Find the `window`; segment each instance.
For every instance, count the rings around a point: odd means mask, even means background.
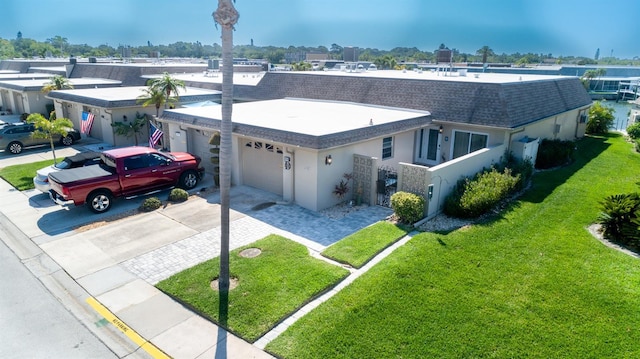
[[[147,167],[147,160],[146,155],[140,155],[131,157],[124,159],[124,166],[127,171],[139,169],[146,167]]]
[[[382,159],[392,158],[393,154],[393,137],[385,137],[384,139],[383,137],[382,152]]]
[[[486,147],[488,142],[488,135],[468,132],[455,131],[455,136],[453,146],[453,158],[457,158]]]

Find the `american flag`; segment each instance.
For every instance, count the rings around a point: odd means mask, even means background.
[[[93,114],[89,112],[82,112],[81,131],[81,133],[88,134],[90,132],[94,118]]]
[[[149,147],[153,148],[163,135],[163,132],[152,124],[151,122],[150,124],[150,128]]]

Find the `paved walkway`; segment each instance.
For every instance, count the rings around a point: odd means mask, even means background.
[[[0,181],[0,215],[26,235],[43,252],[51,275],[67,275],[66,285],[74,288],[68,289],[93,317],[98,334],[108,326],[97,326],[105,318],[121,331],[129,344],[120,344],[120,357],[166,357],[164,353],[175,358],[205,358],[223,355],[228,358],[266,358],[271,356],[261,350],[273,339],[299,318],[349,284],[390,252],[407,241],[409,236],[387,249],[362,269],[352,271],[351,275],[333,290],[305,306],[253,344],[247,343],[188,310],[155,288],[157,282],[194,265],[219,255],[220,221],[219,194],[206,179],[194,192],[195,196],[183,203],[169,205],[156,211],[117,219],[114,215],[136,209],[141,200],[117,201],[107,214],[92,215],[85,207],[63,209],[52,204],[46,195],[33,191],[17,192],[4,181]],[[277,204],[281,197],[243,185],[231,188],[230,248],[234,249],[275,233],[305,245],[315,257],[327,246],[358,230],[387,217],[392,210],[376,206],[344,207],[324,213],[313,212],[295,205]],[[5,158],[0,156],[0,167],[5,167]]]

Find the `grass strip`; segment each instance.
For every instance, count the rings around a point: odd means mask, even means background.
[[[387,221],[380,221],[340,240],[324,250],[321,254],[326,257],[342,263],[347,264],[355,268],[360,268],[376,255],[401,238],[406,235],[407,231]]]
[[[36,175],[36,171],[42,168],[47,167],[53,164],[54,160],[46,160],[35,162],[8,166],[0,169],[0,177],[2,178],[18,190],[21,191],[32,189],[34,189],[33,179]]]
[[[317,295],[331,287],[348,275],[348,271],[310,256],[306,247],[278,235],[270,235],[248,246],[237,249],[230,253],[230,275],[238,280],[238,286],[229,292],[227,315],[221,305],[219,292],[211,289],[211,281],[219,276],[219,257],[209,260],[177,274],[157,284],[157,288],[177,298],[201,314],[251,342],[255,341],[287,316],[304,305]],[[242,257],[238,253],[247,248],[257,248],[262,251],[258,256],[251,258]]]

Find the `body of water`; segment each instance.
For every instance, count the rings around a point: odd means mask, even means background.
[[[627,102],[601,101],[602,105],[605,106],[610,107],[614,109],[614,116],[615,118],[613,126],[610,128],[613,130],[626,130],[629,123],[629,115],[633,105]]]

